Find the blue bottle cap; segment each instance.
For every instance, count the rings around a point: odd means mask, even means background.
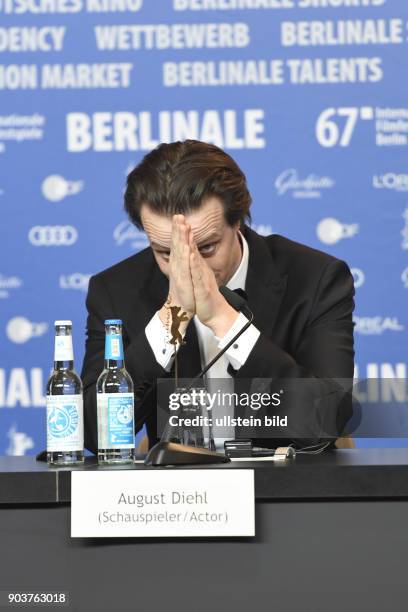
[[[105,325],[122,325],[122,320],[120,319],[107,319],[109,320],[105,320]]]

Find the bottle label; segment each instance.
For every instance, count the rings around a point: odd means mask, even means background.
[[[82,395],[60,395],[58,396],[46,396],[46,403],[47,425],[47,452],[55,452],[83,451],[84,447],[83,412],[83,399]]]
[[[98,449],[134,448],[134,397],[133,393],[97,393]]]
[[[73,361],[73,353],[72,336],[59,336],[55,336],[55,340],[54,361]]]
[[[123,360],[123,345],[122,338],[120,334],[107,334],[105,344],[105,359],[116,360]]]

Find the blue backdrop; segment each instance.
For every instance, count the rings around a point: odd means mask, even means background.
[[[347,260],[356,280],[356,359],[359,378],[407,377],[408,221],[408,140],[407,39],[408,3],[401,0],[0,0],[0,356],[0,454],[36,453],[45,446],[44,389],[53,359],[53,319],[72,319],[77,370],[81,366],[85,336],[85,297],[89,276],[147,246],[145,236],[128,223],[121,207],[126,173],[157,143],[190,137],[210,141],[226,149],[246,171],[253,200],[253,226],[262,234],[279,233]],[[405,440],[387,440],[383,444],[405,444]],[[362,440],[360,444],[380,444],[379,440]]]

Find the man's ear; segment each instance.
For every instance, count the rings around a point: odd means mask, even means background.
[[[239,220],[232,225],[230,225],[231,228],[234,232],[238,232],[240,230],[240,226],[241,224]],[[227,225],[229,225],[228,223]]]

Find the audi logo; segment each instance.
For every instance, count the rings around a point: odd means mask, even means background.
[[[30,229],[28,236],[30,243],[35,246],[71,246],[77,241],[78,233],[75,227],[67,225],[68,226],[35,226]]]

